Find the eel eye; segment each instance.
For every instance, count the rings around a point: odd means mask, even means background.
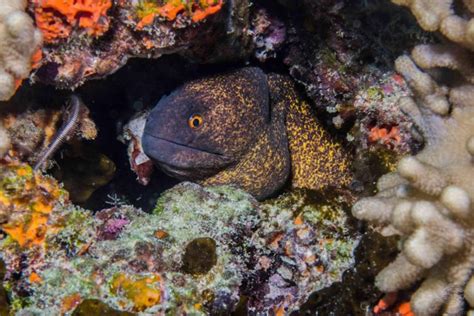
[[[203,119],[201,115],[197,114],[193,114],[188,120],[188,124],[190,128],[195,129],[196,129],[202,126],[203,123]]]

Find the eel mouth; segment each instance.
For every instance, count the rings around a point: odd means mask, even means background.
[[[142,139],[142,144],[146,155],[150,157],[164,172],[179,179],[186,180],[199,180],[214,174],[223,168],[231,164],[232,160],[224,154],[218,152],[200,148],[180,143],[151,134],[145,133]]]
[[[186,144],[182,144],[171,140],[156,136],[151,134],[146,133],[143,135],[151,137],[159,141],[161,141],[165,143],[169,143],[170,145],[174,145],[178,147],[181,147],[197,151],[206,153],[223,157],[227,157],[223,154],[218,152],[211,151],[204,149],[192,146]]]

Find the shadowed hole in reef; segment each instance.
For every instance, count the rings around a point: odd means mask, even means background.
[[[0,314],[1,316],[5,315],[10,315],[10,307],[6,290],[3,285],[3,281],[5,274],[5,264],[2,259],[1,261],[0,259]]]
[[[235,67],[241,67],[243,64],[209,65],[193,64],[176,55],[168,55],[155,60],[137,59],[131,60],[119,71],[103,80],[88,81],[76,90],[90,110],[90,115],[99,130],[97,139],[91,142],[84,142],[84,152],[77,156],[83,156],[87,150],[94,152],[96,156],[103,155],[115,165],[115,172],[107,184],[94,187],[89,197],[76,201],[76,203],[90,210],[98,210],[124,204],[131,204],[148,212],[154,208],[157,199],[162,192],[176,185],[179,181],[154,168],[150,183],[146,186],[139,184],[134,173],[130,169],[127,153],[127,146],[119,141],[118,137],[122,134],[123,128],[136,113],[146,109],[152,109],[162,97],[170,93],[176,88],[189,80]],[[66,143],[56,154],[54,158],[57,162],[60,168],[73,164],[76,170],[80,164],[66,161],[72,158],[70,152],[74,151],[74,146]],[[69,169],[63,171],[73,175],[69,182],[74,184],[78,173]],[[81,192],[76,192],[77,196],[82,197],[86,196],[88,192],[76,187]],[[65,101],[70,92],[62,93],[62,97]],[[82,163],[88,162],[83,157],[79,157]],[[82,186],[91,191],[91,186]],[[98,177],[97,173],[92,176]],[[52,173],[53,169],[47,172]]]
[[[182,271],[189,274],[196,275],[204,274],[211,270],[213,266],[217,263],[216,242],[212,238],[206,237],[198,238],[191,241],[186,247],[185,252],[182,259],[183,264],[182,267]]]
[[[95,299],[86,299],[79,304],[71,315],[76,316],[94,316],[98,315],[107,316],[131,316],[136,314],[128,312],[115,310],[99,300]]]
[[[179,181],[168,176],[155,168],[147,186],[142,185],[136,180],[137,176],[130,168],[127,153],[127,146],[117,139],[123,134],[123,128],[135,114],[154,107],[160,99],[187,81],[204,76],[248,65],[241,62],[221,64],[197,64],[189,62],[177,55],[167,55],[155,60],[139,59],[131,59],[125,66],[115,73],[102,80],[90,80],[73,92],[80,96],[90,112],[90,117],[95,123],[98,130],[97,138],[91,141],[71,139],[62,144],[53,157],[55,167],[45,171],[65,184],[66,189],[71,192],[71,200],[76,204],[93,211],[128,204],[149,212],[154,208],[157,199],[162,192],[176,185]],[[17,105],[34,110],[43,109],[62,109],[67,103],[72,91],[66,90],[57,90],[52,86],[44,84],[36,84],[32,86],[26,84],[18,90],[10,107],[0,106],[0,114],[9,111],[19,112]],[[274,62],[267,65],[257,64],[268,72],[286,72],[283,64]],[[58,129],[63,122],[58,121]],[[48,76],[54,77],[55,73]]]

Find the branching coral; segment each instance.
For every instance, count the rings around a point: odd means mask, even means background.
[[[8,134],[2,123],[0,121],[0,158],[1,158],[6,154],[10,147],[10,139]]]
[[[376,278],[376,285],[385,293],[407,288],[420,279],[424,280],[411,298],[411,307],[416,315],[435,315],[442,309],[448,315],[459,315],[464,307],[464,297],[472,307],[473,280],[469,282],[474,266],[474,222],[471,217],[474,211],[474,89],[471,68],[472,53],[461,47],[450,45],[419,45],[413,49],[411,56],[403,56],[397,59],[395,67],[406,79],[413,91],[413,97],[402,97],[399,101],[400,108],[411,116],[425,137],[425,148],[415,156],[404,157],[399,163],[397,171],[380,178],[377,184],[379,192],[375,197],[365,198],[354,205],[353,213],[356,217],[382,225],[384,234],[396,233],[402,236],[402,249],[397,259],[383,270]],[[451,1],[429,1],[415,1],[409,3],[405,1],[393,1],[409,5],[422,26],[428,30],[436,30],[440,27],[443,34],[452,39],[447,33],[452,32],[454,28],[445,19],[457,19],[450,10]],[[450,86],[445,86],[428,73],[432,68],[445,68],[457,71],[461,78],[450,82]],[[463,46],[469,47],[467,36],[465,41],[456,41]],[[464,1],[468,8],[470,2]]]
[[[31,70],[32,60],[41,45],[42,39],[41,33],[34,27],[32,19],[25,12],[26,4],[26,0],[0,0],[0,100],[8,100],[14,93],[16,89],[24,78],[28,77]]]
[[[456,14],[454,10],[454,0],[391,0],[396,4],[409,7],[422,28],[427,31],[439,31],[450,40],[463,46],[472,49],[474,48],[474,18],[466,19],[461,15]],[[470,0],[462,0],[462,4],[466,9],[468,15],[474,13],[474,1]]]

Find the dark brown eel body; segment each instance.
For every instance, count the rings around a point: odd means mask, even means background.
[[[142,140],[145,153],[161,168],[167,173],[180,179],[195,181],[207,185],[230,184],[244,189],[259,199],[267,198],[282,188],[288,180],[293,187],[320,190],[331,187],[342,188],[350,184],[352,177],[349,167],[349,156],[342,147],[323,127],[312,112],[310,105],[299,97],[291,80],[284,76],[276,74],[265,74],[258,68],[243,68],[234,71],[189,82],[161,100],[151,112],[147,122]]]

